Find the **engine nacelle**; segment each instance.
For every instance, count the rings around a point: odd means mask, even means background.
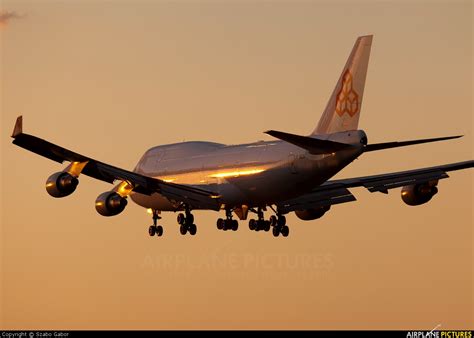
[[[52,175],[47,179],[46,184],[46,189],[49,195],[56,198],[64,197],[69,195],[73,193],[78,185],[79,181],[78,179],[67,172],[59,172]]]
[[[436,186],[437,182],[434,184],[429,183],[413,185],[403,187],[401,193],[401,198],[407,205],[414,206],[420,205],[426,203],[431,200],[434,195],[439,191]]]
[[[98,213],[104,216],[113,216],[117,215],[122,212],[125,208],[127,204],[126,198],[121,196],[117,193],[113,191],[109,191],[103,193],[98,196],[95,202],[95,207]]]
[[[318,219],[322,217],[330,208],[330,204],[329,206],[325,206],[312,209],[300,210],[295,211],[296,216],[300,219],[305,221]]]

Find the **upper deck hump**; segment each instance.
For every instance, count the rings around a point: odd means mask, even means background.
[[[202,154],[220,149],[226,146],[225,144],[215,143],[216,142],[196,141],[190,141],[186,142],[176,143],[171,144],[161,145],[150,148],[146,153],[149,156],[153,156],[158,155],[162,152],[168,158],[174,158],[185,157]]]

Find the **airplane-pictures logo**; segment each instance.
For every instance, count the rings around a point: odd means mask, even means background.
[[[352,75],[349,70],[346,70],[343,76],[341,88],[337,96],[336,105],[335,110],[338,115],[342,117],[346,113],[352,117],[358,112],[359,108],[359,97],[353,88],[353,79]]]

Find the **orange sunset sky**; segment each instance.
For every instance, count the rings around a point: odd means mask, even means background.
[[[250,231],[244,221],[237,232],[217,231],[214,220],[224,215],[209,211],[194,212],[199,234],[181,236],[173,213],[163,214],[164,236],[150,238],[147,233],[152,217],[131,201],[120,216],[103,218],[94,209],[95,197],[113,186],[82,176],[76,193],[64,199],[51,199],[43,187],[47,176],[66,167],[12,145],[10,135],[17,115],[24,115],[24,131],[113,165],[132,170],[145,150],[155,145],[194,140],[206,140],[230,144],[272,139],[261,132],[272,129],[307,135],[316,125],[357,36],[374,34],[359,128],[365,130],[371,143],[462,134],[462,139],[365,154],[336,176],[342,178],[396,171],[473,159],[473,1],[116,1],[0,1],[0,72],[1,146],[0,329],[430,329],[473,328],[473,170],[455,171],[439,183],[439,192],[429,204],[411,208],[401,201],[399,188],[386,195],[353,188],[357,202],[334,206],[322,219],[305,222],[289,214],[290,237],[274,238],[270,233]]]

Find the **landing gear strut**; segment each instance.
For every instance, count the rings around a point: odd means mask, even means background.
[[[226,219],[219,218],[217,221],[217,228],[220,230],[225,230],[223,231],[231,230],[236,231],[238,228],[238,221],[232,219],[232,210],[230,209],[226,209]]]
[[[162,236],[163,232],[163,228],[161,225],[157,225],[157,221],[162,218],[158,215],[158,211],[157,210],[153,210],[153,226],[152,224],[149,228],[149,235],[152,236],[157,235],[158,237]]]
[[[197,227],[194,223],[194,217],[191,213],[189,207],[185,207],[185,214],[181,213],[177,215],[177,221],[180,226],[180,232],[183,236],[184,235],[189,231],[190,234],[194,236],[195,235],[197,231]]]

